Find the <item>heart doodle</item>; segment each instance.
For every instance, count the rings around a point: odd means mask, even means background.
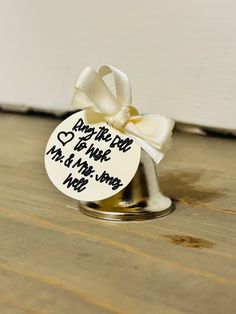
[[[64,146],[74,138],[74,133],[72,132],[67,132],[63,131],[59,133],[58,133],[57,137],[58,139],[62,144]]]

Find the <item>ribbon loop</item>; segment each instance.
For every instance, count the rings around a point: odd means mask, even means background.
[[[121,106],[125,106],[132,103],[132,93],[131,89],[130,82],[127,75],[123,72],[110,65],[105,65],[101,66],[98,72],[98,75],[102,78],[107,75],[111,73],[113,74],[114,81],[115,83],[116,93],[116,97],[118,101]]]
[[[76,82],[74,97],[71,104],[78,109],[83,109],[88,108],[98,115],[102,113],[103,119],[111,126],[125,133],[129,136],[149,154],[157,164],[164,156],[164,154],[170,145],[172,136],[172,132],[174,125],[174,120],[166,116],[158,114],[142,115],[137,115],[137,110],[132,104],[131,86],[127,75],[121,71],[109,65],[104,65],[99,69],[98,73],[93,69],[89,67],[86,67],[79,76]],[[116,97],[112,94],[110,90],[102,79],[106,75],[112,72],[116,88]]]

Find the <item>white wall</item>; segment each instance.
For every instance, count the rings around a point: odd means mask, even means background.
[[[72,94],[72,88],[77,75],[87,64],[96,67],[104,63],[108,63],[118,67],[128,73],[132,83],[134,102],[144,112],[160,112],[168,114],[181,121],[221,128],[236,129],[236,0],[223,0],[149,0],[145,1],[121,0],[117,1],[107,0],[92,1],[70,0],[0,0],[0,104],[22,104],[49,109],[53,108],[62,109],[69,105]]]

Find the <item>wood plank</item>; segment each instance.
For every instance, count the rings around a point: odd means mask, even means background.
[[[158,168],[163,189],[177,200],[175,212],[162,219],[139,223],[111,223],[87,217],[79,212],[77,202],[63,195],[53,187],[45,173],[43,162],[44,148],[50,133],[60,120],[43,117],[8,114],[1,114],[0,119],[1,149],[0,154],[0,238],[1,242],[0,265],[0,307],[1,313],[166,313],[234,313],[236,308],[235,298],[236,288],[236,227],[236,218],[233,200],[235,194],[233,180],[236,168],[233,164],[235,149],[235,141],[219,138],[212,138],[176,133],[174,144],[166,159]]]

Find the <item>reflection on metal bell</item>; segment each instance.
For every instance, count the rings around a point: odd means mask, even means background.
[[[84,202],[80,201],[79,206],[81,212],[90,216],[106,220],[131,221],[143,220],[165,216],[166,215],[173,211],[174,207],[170,199],[162,194],[159,187],[157,176],[154,164],[151,158],[142,150],[140,163],[136,173],[132,180],[123,190],[111,197],[106,199],[94,202]]]

